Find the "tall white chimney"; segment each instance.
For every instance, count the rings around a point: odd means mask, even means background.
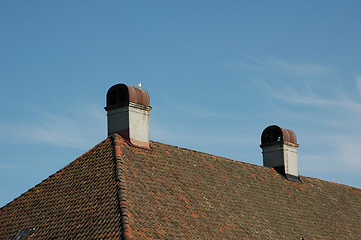
[[[114,133],[117,133],[124,138],[129,141],[132,145],[144,148],[150,149],[149,122],[149,111],[152,109],[149,105],[149,95],[146,91],[137,87],[131,87],[124,84],[117,84],[110,88],[107,93],[105,110],[107,111],[108,131],[108,136]]]
[[[261,146],[263,154],[263,165],[267,167],[271,167],[284,176],[289,180],[300,182],[298,167],[297,148],[299,147],[295,133],[291,130],[282,128],[275,125],[267,127],[262,133],[261,140]]]

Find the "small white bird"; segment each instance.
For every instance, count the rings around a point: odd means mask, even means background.
[[[142,84],[141,81],[138,85],[134,85],[135,88],[141,88]]]

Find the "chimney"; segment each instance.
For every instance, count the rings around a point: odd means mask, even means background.
[[[298,146],[296,137],[295,133],[291,130],[282,128],[275,125],[267,127],[262,133],[261,140],[261,145],[263,156],[263,165],[267,167],[271,167],[284,176],[286,179],[297,182],[301,182],[299,178],[297,151]]]
[[[139,147],[150,149],[149,122],[149,111],[152,109],[149,105],[149,96],[146,91],[137,87],[131,87],[124,84],[117,84],[110,88],[107,93],[105,110],[107,111],[108,131],[108,136],[114,133],[117,133],[128,141],[133,145]]]

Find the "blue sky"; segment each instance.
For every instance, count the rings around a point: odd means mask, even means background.
[[[259,146],[262,129],[274,124],[294,130],[299,142],[299,170],[301,175],[337,182],[361,188],[361,26],[361,1],[131,1],[0,1],[0,206],[4,205],[60,169],[106,138],[105,94],[108,88],[117,83],[134,85],[140,82],[150,95],[152,110],[150,114],[150,132],[152,140],[210,153],[262,166],[262,154]]]

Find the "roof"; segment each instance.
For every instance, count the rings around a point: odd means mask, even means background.
[[[11,239],[22,229],[37,228],[28,239],[225,239],[301,239],[358,239],[361,235],[361,189],[308,177],[301,177],[302,183],[288,181],[273,169],[156,142],[151,142],[152,150],[134,147],[116,134],[102,142],[67,166],[0,209],[0,239]]]

